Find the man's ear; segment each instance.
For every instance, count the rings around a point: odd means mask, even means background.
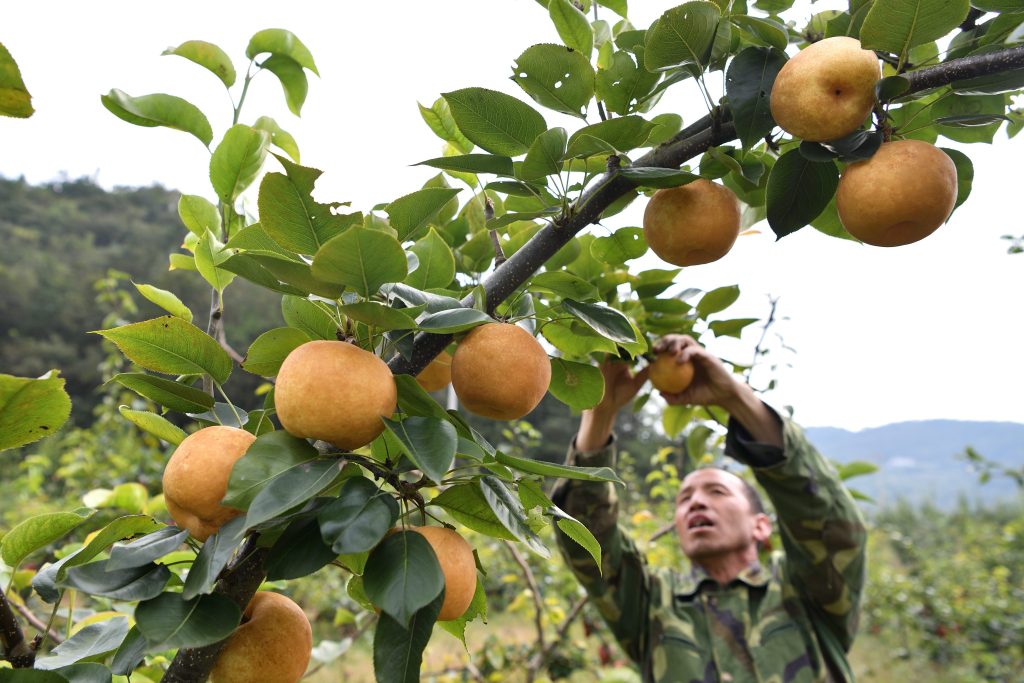
[[[760,546],[764,546],[769,543],[772,533],[772,522],[768,515],[763,513],[759,513],[755,515],[753,533],[753,537],[756,543]]]

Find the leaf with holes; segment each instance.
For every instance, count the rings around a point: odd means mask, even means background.
[[[518,57],[514,66],[512,79],[539,104],[550,109],[581,118],[585,117],[588,105],[595,92],[595,73],[588,60],[583,54],[560,45],[540,44],[528,48]]]

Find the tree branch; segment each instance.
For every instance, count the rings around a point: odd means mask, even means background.
[[[545,647],[535,654],[529,665],[529,670],[535,673],[540,671],[545,665],[551,654],[557,646],[565,637],[571,625],[589,600],[589,596],[585,595],[577,600],[571,608],[558,630],[554,639]]]
[[[539,588],[532,571],[525,559],[512,542],[506,540],[504,543],[521,569],[527,582],[532,595],[535,609],[535,624],[537,632],[537,648],[542,651],[545,649],[545,641],[543,623],[543,603]],[[532,680],[532,675],[528,675],[528,679]]]
[[[225,595],[231,599],[244,611],[266,575],[265,563],[269,552],[269,548],[255,548],[255,536],[248,539],[226,571],[218,582],[214,592]],[[201,683],[207,680],[221,650],[226,643],[226,639],[210,645],[198,648],[179,650],[162,679],[162,683]]]
[[[961,80],[1000,73],[1024,67],[1024,45],[984,54],[965,57],[903,74],[910,82],[910,88],[907,94],[921,91],[949,84]]]
[[[61,644],[64,639],[52,629],[48,629],[46,624],[40,619],[25,605],[11,600],[10,604],[22,615],[25,620],[42,634],[53,640],[55,645]]]
[[[0,643],[3,649],[3,658],[10,662],[13,668],[32,668],[35,660],[35,652],[25,638],[17,619],[11,609],[11,603],[7,600],[6,593],[0,593]]]

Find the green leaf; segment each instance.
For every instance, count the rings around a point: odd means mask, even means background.
[[[598,69],[596,76],[596,94],[605,104],[608,110],[616,114],[625,115],[635,111],[652,92],[660,79],[660,74],[648,71],[641,62],[639,65],[628,51],[622,50],[613,53],[611,66],[607,69]]]
[[[485,173],[504,176],[511,176],[513,172],[513,166],[511,157],[486,154],[465,154],[431,159],[420,162],[415,165],[423,165],[444,170],[449,170],[472,173]]]
[[[415,416],[406,418],[401,422],[383,418],[385,426],[397,439],[407,457],[431,480],[439,483],[452,465],[458,444],[458,437],[455,427],[450,422],[436,418]]]
[[[334,561],[338,556],[321,537],[320,529],[315,519],[298,518],[292,521],[271,548],[266,564],[268,580],[286,580],[295,579],[310,575]]]
[[[217,382],[223,384],[231,374],[232,360],[214,339],[190,323],[174,316],[164,316],[159,318],[95,332],[112,342],[133,362],[147,369],[171,375],[196,374],[208,374]]]
[[[139,284],[133,282],[133,284],[143,297],[171,314],[188,322],[192,322],[193,316],[191,311],[174,293],[146,284]]]
[[[633,328],[626,317],[620,312],[604,304],[588,304],[565,298],[562,303],[563,309],[583,322],[600,335],[606,338],[619,343],[630,343],[638,341]]]
[[[703,70],[706,65],[716,33],[721,12],[716,4],[702,0],[695,0],[666,11],[647,32],[644,53],[645,68],[651,72],[672,70],[684,66],[693,65]]]
[[[171,380],[142,373],[120,373],[111,378],[111,382],[117,382],[150,400],[171,410],[183,413],[200,413],[213,408],[214,400],[212,396],[196,388]]]
[[[419,263],[418,267],[409,274],[405,280],[409,285],[421,289],[442,288],[448,286],[455,276],[456,268],[454,256],[448,244],[435,229],[431,228],[426,236],[415,243],[409,250],[418,257]]]
[[[311,339],[336,340],[338,331],[338,321],[333,312],[334,307],[324,301],[312,301],[303,297],[291,296],[284,296],[281,305],[282,315],[287,325],[303,332]]]
[[[0,373],[0,451],[31,443],[53,433],[64,424],[70,414],[71,401],[64,388],[65,380],[59,377],[55,370],[38,379],[16,377]]]
[[[216,236],[221,234],[222,221],[218,208],[205,198],[195,195],[183,195],[179,198],[178,207],[178,213],[184,225],[196,236],[201,237],[207,233],[212,233]]]
[[[729,15],[729,20],[738,28],[746,34],[757,44],[773,48],[780,51],[784,51],[788,45],[789,39],[789,33],[785,26],[775,20],[739,14]]]
[[[253,60],[258,54],[269,53],[273,55],[287,57],[315,74],[319,75],[312,56],[307,47],[291,32],[283,29],[266,29],[258,32],[252,36],[246,50],[246,56]]]
[[[258,206],[263,230],[275,242],[286,249],[300,254],[313,255],[328,241],[350,226],[363,223],[361,215],[337,215],[331,210],[338,205],[320,204],[312,198],[313,187],[323,171],[297,165],[280,156],[274,155],[285,168],[286,174],[267,173],[261,182],[258,199]]]
[[[305,502],[327,488],[339,473],[344,461],[334,458],[324,458],[308,461],[291,467],[277,476],[265,485],[253,498],[248,507],[245,526],[249,529],[268,521],[292,508]]]
[[[118,570],[142,566],[154,561],[177,549],[186,541],[189,531],[170,526],[158,530],[129,543],[115,543],[110,552],[110,557],[106,565],[108,570]]]
[[[162,416],[152,412],[130,409],[122,404],[119,408],[120,414],[130,422],[144,431],[166,442],[176,446],[180,444],[187,436],[185,432]]]
[[[127,616],[120,616],[88,625],[75,633],[69,638],[53,648],[48,656],[36,658],[35,667],[42,670],[53,670],[73,664],[84,659],[97,657],[116,650],[130,630]],[[110,681],[110,674],[108,670],[106,679]]]
[[[176,47],[166,49],[162,55],[178,55],[207,69],[220,79],[228,89],[235,83],[236,75],[235,70],[229,56],[219,47],[215,44],[199,40],[189,40]]]
[[[87,515],[76,512],[61,512],[47,513],[31,517],[17,525],[5,534],[0,542],[0,558],[10,567],[15,568],[30,554],[64,537],[91,516],[91,510]]]
[[[733,58],[727,72],[726,83],[727,95],[739,138],[744,149],[749,149],[770,133],[775,125],[769,106],[769,98],[776,76],[787,61],[785,53],[778,49],[754,47],[748,47]]]
[[[352,554],[370,551],[378,544],[392,526],[396,523],[399,511],[395,499],[389,494],[380,492],[372,482],[362,477],[352,477],[344,482],[336,499],[320,510],[317,516],[320,533],[324,541],[331,546],[334,554]]]
[[[230,635],[241,620],[241,611],[231,598],[221,594],[204,595],[187,601],[179,593],[164,593],[154,598],[140,603],[135,610],[136,624],[152,650],[180,648],[195,648],[215,643]]]
[[[743,329],[759,320],[756,318],[742,318],[729,320],[713,321],[709,323],[709,327],[716,337],[727,336],[740,338]]]
[[[286,103],[290,111],[296,116],[300,116],[302,107],[308,93],[308,79],[301,65],[289,57],[273,55],[259,65],[276,76],[282,87]]]
[[[808,224],[824,211],[835,194],[839,179],[839,171],[833,162],[819,163],[810,161],[803,156],[798,149],[792,149],[777,160],[769,176],[766,194],[768,223],[779,239]]]
[[[406,277],[408,265],[405,253],[399,241],[387,233],[358,226],[353,226],[343,233],[331,239],[319,249],[313,259],[312,274],[321,280],[343,285],[354,290],[364,297],[369,297],[377,293],[383,283],[400,282]]]
[[[435,333],[452,333],[464,331],[484,323],[493,322],[492,318],[485,313],[476,309],[459,308],[442,311],[425,316],[419,323],[419,328],[424,331]]]
[[[562,158],[566,150],[568,135],[565,129],[560,127],[548,130],[537,136],[527,152],[526,157],[518,169],[517,176],[523,180],[530,181],[540,180],[547,176],[560,173],[562,169]]]
[[[566,271],[556,270],[538,274],[531,279],[528,286],[529,291],[548,292],[560,296],[574,298],[578,300],[598,299],[598,290],[594,285]]]
[[[210,178],[219,199],[230,206],[255,179],[259,173],[266,157],[270,136],[266,131],[258,130],[242,124],[238,124],[228,129],[223,139],[213,152],[210,162]]]
[[[216,267],[230,255],[212,234],[208,233],[200,239],[195,248],[195,260],[197,269],[205,280],[218,292],[222,293],[235,277],[235,273]]]
[[[300,154],[299,149],[292,135],[281,128],[273,118],[265,116],[260,116],[253,125],[253,129],[265,131],[271,135],[271,144],[275,146],[286,153],[296,164],[300,163]]]
[[[299,439],[283,431],[276,431],[260,435],[232,468],[227,491],[224,497],[224,504],[243,510],[247,509],[259,492],[266,488],[268,484],[287,472],[312,461],[317,457],[317,451],[304,439]]]
[[[373,667],[377,681],[389,683],[417,683],[421,680],[420,671],[422,664],[422,655],[431,636],[433,627],[444,600],[443,589],[438,596],[404,620],[392,618],[387,612],[382,613],[375,630],[373,642]]]
[[[244,537],[246,529],[244,516],[238,516],[224,524],[204,542],[198,555],[189,569],[181,595],[184,600],[191,600],[201,594],[207,594],[212,591],[217,578],[239,547]]]
[[[864,461],[853,461],[837,465],[837,472],[840,480],[845,481],[849,479],[874,473],[878,471],[879,467],[872,463]]]
[[[418,104],[419,110],[423,119],[435,134],[443,140],[450,143],[459,151],[465,154],[470,152],[474,146],[460,131],[453,118],[447,102],[442,98],[438,98],[430,108]]]
[[[639,187],[662,188],[671,188],[681,186],[699,179],[700,175],[675,169],[654,167],[626,167],[619,170],[620,175],[631,180]]]
[[[21,118],[29,118],[34,112],[31,102],[31,97],[24,83],[19,69],[11,53],[0,43],[0,115]]]
[[[478,573],[476,588],[471,602],[465,613],[457,619],[438,622],[438,626],[457,638],[466,646],[465,629],[467,624],[479,617],[486,623],[487,608],[486,595],[483,581]]]
[[[577,53],[589,63],[593,47],[593,32],[587,17],[569,0],[550,0],[547,4],[550,17],[560,37],[566,46]]]
[[[552,516],[552,520],[559,530],[586,550],[593,557],[599,572],[603,573],[602,563],[601,559],[602,555],[600,544],[589,529],[583,524],[560,509],[556,506],[551,506],[549,511]]]
[[[438,214],[461,190],[452,188],[425,188],[399,198],[390,203],[387,207],[390,225],[397,231],[399,241],[404,241],[418,238],[422,232],[435,218]]]
[[[450,107],[452,115],[458,127],[469,140],[491,153],[506,156],[517,156],[527,151],[537,136],[548,129],[542,116],[529,106],[517,99],[503,93],[482,88],[468,88],[443,94]]]
[[[294,349],[310,340],[309,336],[301,330],[291,327],[283,327],[270,330],[257,337],[249,348],[241,365],[243,369],[254,374],[269,377],[276,376],[284,360]]]
[[[462,307],[459,300],[451,297],[425,292],[401,283],[388,284],[383,288],[384,292],[390,296],[394,296],[411,307],[425,306],[426,313],[436,313],[440,311],[453,309]]]
[[[364,301],[339,306],[339,310],[350,319],[355,320],[382,330],[410,330],[416,328],[415,316],[422,312],[423,307],[409,308],[397,308],[373,301]]]
[[[1006,103],[1006,95],[965,96],[959,95],[943,98],[937,101],[931,109],[935,123],[941,125],[939,132],[945,137],[960,142],[991,142],[1005,117]]]
[[[582,158],[626,152],[645,144],[655,125],[638,116],[624,116],[593,124],[577,130],[569,139],[565,158]]]
[[[957,173],[958,193],[954,209],[962,204],[970,195],[972,188],[974,176],[974,171],[973,162],[961,151],[949,148],[939,148],[953,160]]]
[[[591,245],[591,254],[598,260],[611,265],[622,265],[628,260],[639,258],[647,252],[647,244],[644,238],[642,228],[629,227],[618,229],[609,236],[596,238]]]
[[[495,459],[500,463],[521,472],[549,477],[557,477],[584,481],[601,482],[612,482],[625,487],[624,483],[610,467],[581,467],[556,464],[543,461],[517,457],[508,455],[499,451],[495,455]]]
[[[147,515],[136,514],[122,516],[113,520],[92,537],[90,541],[81,549],[72,555],[64,558],[54,571],[55,581],[60,582],[71,568],[85,564],[106,550],[114,543],[139,535],[144,535],[160,529],[166,526]]]
[[[588,105],[595,92],[595,73],[586,56],[580,52],[559,45],[549,44],[538,44],[527,49],[518,57],[514,66],[512,79],[533,99],[542,106],[580,118],[585,118]],[[551,6],[562,2],[569,4],[568,0],[551,0]],[[585,21],[587,35],[591,35],[590,26]]]
[[[153,94],[137,97],[132,97],[117,89],[113,89],[106,95],[101,96],[102,104],[116,116],[129,123],[145,127],[154,127],[161,126],[190,133],[208,147],[213,139],[212,129],[205,115],[194,105],[181,98],[164,94]]]
[[[479,479],[478,483],[485,499],[489,506],[503,526],[515,536],[517,540],[522,541],[533,552],[543,558],[550,558],[550,552],[530,527],[527,521],[527,517],[521,503],[504,482],[494,476],[488,475]]]
[[[127,676],[143,661],[147,647],[145,639],[142,635],[137,626],[133,626],[128,632],[114,654],[110,666],[110,673],[116,675]]]
[[[432,499],[428,504],[437,506],[447,511],[454,519],[468,528],[491,537],[508,540],[516,540],[516,538],[497,517],[487,501],[481,489],[476,484],[456,484],[446,489],[439,495]]]
[[[140,566],[116,570],[108,570],[106,560],[69,568],[63,580],[58,580],[58,586],[74,589],[98,597],[104,597],[112,600],[131,601],[147,600],[159,595],[171,577],[171,572],[166,566],[150,563]]]
[[[739,285],[731,285],[717,288],[706,293],[697,304],[696,309],[699,316],[703,318],[726,309],[738,300],[740,294]]]
[[[560,358],[550,358],[552,371],[549,391],[560,401],[569,406],[574,410],[582,410],[590,408],[597,404],[603,397],[605,385],[603,377],[599,369],[589,364],[570,361]]]
[[[442,406],[427,393],[411,375],[395,375],[395,381],[398,392],[398,402],[399,410],[405,414],[426,417],[434,417],[444,420],[449,419],[449,415]]]
[[[967,16],[970,6],[969,0],[875,0],[868,11],[860,31],[860,38],[863,49],[885,51],[902,57],[906,56],[911,48],[941,38],[958,27]]]
[[[387,537],[370,552],[363,576],[363,584],[367,596],[384,614],[389,615],[404,626],[409,626],[413,617],[420,609],[429,604],[443,591],[444,577],[431,546],[422,535],[412,531],[400,531]]]
[[[895,75],[883,78],[877,82],[875,88],[876,98],[879,103],[888,103],[904,94],[910,87],[910,80],[904,76]]]

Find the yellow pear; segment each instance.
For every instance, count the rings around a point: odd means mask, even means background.
[[[383,417],[391,417],[397,405],[397,391],[391,371],[380,358],[349,343],[338,341],[310,341],[294,349],[282,363],[275,385],[274,397],[277,414],[285,430],[297,437],[323,440],[345,450],[357,449],[369,443],[384,430]]]
[[[958,192],[957,169],[948,155],[929,143],[917,140],[902,140],[884,143],[871,158],[851,164],[845,169],[839,183],[836,198],[837,209],[842,224],[851,235],[868,244],[887,247],[905,245],[927,237],[945,222],[954,208]]]
[[[695,368],[691,362],[677,363],[675,354],[667,353],[659,353],[651,364],[648,377],[655,389],[668,394],[677,394],[685,390],[693,380]]]
[[[211,426],[199,430],[185,438],[178,446],[166,465],[162,480],[164,498],[167,509],[178,528],[187,529],[194,538],[204,541],[224,524],[240,514],[240,510],[222,505],[221,501],[226,493],[231,470],[236,461],[243,456],[255,439],[253,435],[241,429],[222,426]]]
[[[426,392],[433,392],[441,390],[451,383],[451,368],[452,356],[448,351],[444,351],[433,359],[416,377],[417,382]]]
[[[550,361],[541,344],[526,330],[514,324],[500,323],[488,323],[472,329],[458,344],[451,364],[452,384],[462,406],[472,413],[497,420],[512,420],[522,418],[536,407],[547,392],[551,376]]]
[[[690,266],[713,262],[724,256],[732,247],[740,231],[740,206],[735,194],[727,188],[702,178],[679,187],[659,190],[653,195],[646,207],[643,220],[644,235],[648,245],[663,261],[681,266]]]
[[[418,533],[428,541],[438,559],[445,581],[445,597],[437,620],[446,621],[459,618],[466,612],[474,596],[477,583],[476,566],[472,548],[468,542],[455,531],[446,527],[433,526],[407,527],[406,530]]]
[[[312,650],[312,631],[308,619],[299,605],[284,595],[271,592],[256,592],[245,611],[242,622],[231,635],[218,657],[210,676],[211,683],[298,683],[307,669]]]
[[[848,37],[833,37],[815,43],[802,50],[785,64],[776,77],[770,97],[770,107],[773,118],[782,129],[794,136],[809,141],[829,141],[845,137],[861,126],[872,110],[875,101],[874,86],[881,76],[880,62],[873,51],[862,49],[859,40]]]

